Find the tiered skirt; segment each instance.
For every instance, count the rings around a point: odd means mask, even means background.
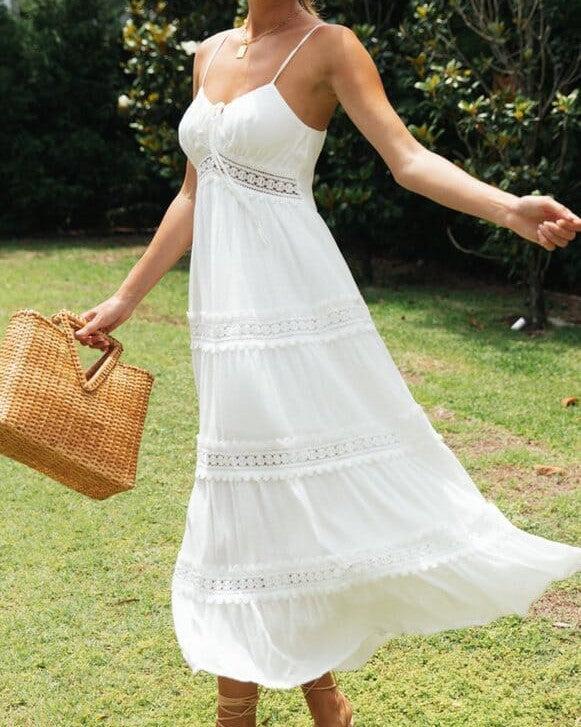
[[[493,502],[486,500],[411,394],[380,335],[328,228],[314,210],[298,203],[286,209],[256,197],[256,205],[273,244],[265,247],[219,181],[208,178],[198,189],[197,204],[204,210],[195,227],[187,318],[190,328],[193,371],[200,405],[200,426],[196,441],[196,464],[183,537],[172,578],[172,613],[179,646],[193,672],[203,671],[274,688],[291,688],[331,670],[359,669],[386,640],[401,634],[429,634],[448,629],[487,624],[503,615],[523,615],[552,582],[569,576],[581,568],[581,548],[536,536],[514,526]]]

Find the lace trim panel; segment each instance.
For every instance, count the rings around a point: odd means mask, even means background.
[[[221,154],[224,163],[229,174],[233,180],[246,188],[272,195],[299,199],[303,197],[297,179],[264,171],[236,162]],[[203,158],[197,168],[198,179],[202,179],[207,174],[218,170],[214,157],[210,154]]]
[[[238,314],[208,315],[189,310],[186,313],[189,322],[191,337],[191,347],[209,350],[255,346],[279,346],[315,338],[319,340],[327,340],[352,333],[375,330],[375,325],[368,308],[363,299],[351,298],[321,308],[301,313],[287,313],[269,317],[260,317],[250,314]]]
[[[301,446],[274,446],[267,449],[248,446],[244,449],[238,449],[227,443],[213,443],[198,436],[196,450],[197,457],[195,479],[246,480],[271,480],[284,479],[326,471],[350,465],[367,458],[401,455],[405,450],[399,437],[391,432],[378,432],[376,433],[345,437],[328,442]]]
[[[177,590],[179,583],[186,587],[188,598],[213,602],[249,602],[253,600],[307,595],[317,592],[338,591],[357,584],[383,578],[419,573],[470,554],[480,548],[515,534],[516,529],[492,503],[487,503],[487,509],[474,519],[460,525],[437,528],[417,534],[411,541],[397,548],[389,547],[381,551],[364,550],[343,556],[330,556],[305,562],[298,568],[281,565],[276,570],[263,565],[248,569],[235,566],[228,571],[207,571],[195,568],[178,559],[173,571],[173,588]]]

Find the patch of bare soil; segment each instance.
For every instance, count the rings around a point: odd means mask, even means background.
[[[534,603],[531,605],[530,614],[540,617],[546,617],[551,619],[553,624],[556,628],[567,629],[579,629],[581,626],[581,592],[569,592],[562,590],[554,590],[546,593]]]
[[[464,370],[465,366],[462,364],[443,361],[427,355],[413,352],[406,352],[398,355],[397,365],[399,370],[406,382],[417,383],[423,382],[426,373],[437,372],[455,372]]]
[[[425,380],[423,375],[419,374],[410,371],[399,369],[402,375],[407,384],[420,384]]]
[[[475,458],[494,454],[508,448],[526,449],[533,452],[548,455],[549,453],[543,443],[532,439],[514,434],[508,430],[498,426],[487,424],[477,420],[465,419],[464,423],[469,427],[461,432],[447,432],[443,435],[448,446],[460,455],[467,455]],[[430,414],[433,419],[438,417]],[[448,414],[447,418],[453,418]]]
[[[48,257],[54,255],[53,251],[49,248],[45,250],[19,250],[17,254],[19,261],[20,259],[25,260],[32,259],[42,257]],[[0,259],[6,259],[16,257],[16,254],[12,250],[8,251],[4,251],[0,250]]]
[[[511,498],[521,500],[533,509],[540,504],[557,495],[575,491],[581,485],[581,466],[575,465],[564,467],[558,473],[550,475],[541,474],[534,466],[528,467],[520,465],[512,465],[504,464],[491,466],[481,475],[489,484],[486,490],[486,496],[493,500],[501,495],[510,494]]]
[[[461,460],[465,457],[476,458],[489,456],[509,448],[520,449],[524,448],[541,456],[546,460],[541,464],[524,465],[491,463],[478,471],[478,480],[485,483],[486,496],[494,501],[501,496],[508,496],[523,503],[526,510],[534,510],[549,499],[563,493],[573,492],[581,486],[581,465],[575,464],[554,465],[554,454],[544,444],[522,436],[516,435],[504,428],[465,418],[462,423],[468,427],[459,432],[443,432],[444,441]],[[446,421],[456,421],[460,418],[452,411],[438,405],[427,412],[431,422]]]
[[[117,248],[108,248],[101,250],[93,248],[81,248],[75,253],[80,259],[99,264],[105,264],[115,262],[121,259],[132,256],[138,259],[142,255],[147,245],[143,244],[141,245],[128,245]]]
[[[445,420],[454,421],[456,420],[456,416],[454,412],[442,406],[437,406],[429,412],[429,418],[433,421],[440,421]]]
[[[554,291],[545,291],[545,297],[548,303],[549,313],[565,322],[581,325],[581,296],[572,294],[561,293]]]

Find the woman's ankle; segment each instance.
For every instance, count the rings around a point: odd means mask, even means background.
[[[218,703],[216,727],[256,727],[256,713],[259,697],[259,686],[250,682],[240,682],[224,677],[218,677]]]
[[[349,724],[352,714],[352,709],[349,701],[339,689],[333,674],[329,672],[316,679],[301,685],[303,693],[312,717],[317,727],[345,725]]]
[[[225,714],[222,718],[219,711],[215,726],[216,727],[256,727],[256,717],[247,717],[235,718],[231,715]]]

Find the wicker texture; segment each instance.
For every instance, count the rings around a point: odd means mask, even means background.
[[[21,309],[12,314],[0,347],[0,453],[29,466],[76,491],[98,500],[134,488],[139,450],[154,376],[145,369],[121,363],[119,358],[123,350],[122,343],[109,334],[110,348],[85,372],[78,353],[74,331],[88,322],[63,308],[49,319],[32,309]]]

